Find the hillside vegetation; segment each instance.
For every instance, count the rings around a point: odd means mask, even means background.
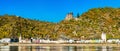
[[[77,18],[79,20],[72,19],[68,21],[64,20],[58,23],[54,23],[39,21],[34,20],[26,19],[20,17],[12,16],[8,15],[0,16],[0,36],[1,34],[0,38],[10,37],[14,36],[18,37],[21,34],[23,38],[35,37],[47,39],[47,38],[52,39],[66,38],[77,39],[100,39],[102,31],[103,32],[107,34],[107,38],[120,38],[120,8],[94,8],[92,9],[91,9],[87,12],[84,13]]]

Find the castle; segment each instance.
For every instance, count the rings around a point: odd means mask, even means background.
[[[72,12],[71,12],[67,14],[65,18],[66,21],[68,21],[72,19],[77,20],[79,19],[74,17]]]
[[[69,20],[73,19],[73,13],[71,12],[67,14],[65,20]]]

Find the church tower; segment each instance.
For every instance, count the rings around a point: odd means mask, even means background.
[[[106,41],[106,33],[102,32],[101,37],[101,38],[105,43]]]

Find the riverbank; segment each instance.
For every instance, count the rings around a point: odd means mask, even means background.
[[[25,44],[15,43],[11,43],[9,44],[0,44],[0,46],[109,46],[116,47],[120,47],[120,44]]]

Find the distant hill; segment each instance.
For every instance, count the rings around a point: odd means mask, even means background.
[[[43,38],[48,39],[46,38],[53,39],[58,39],[62,37],[63,38],[80,39],[100,39],[100,36],[102,32],[106,33],[107,34],[107,38],[120,38],[120,8],[109,8],[105,7],[107,8],[95,8],[91,9],[87,12],[84,13],[78,17],[74,19],[73,17],[73,19],[69,19],[69,17],[66,18],[70,20],[64,20],[58,23],[53,23],[41,21],[34,20],[22,18],[20,17],[9,15],[0,16],[0,36],[1,34],[0,38],[16,36],[16,37],[20,36],[21,33],[22,35],[22,37],[25,38],[33,37],[38,38],[36,37],[41,38]]]
[[[22,35],[22,37],[27,38],[32,37],[30,36],[35,37],[42,37],[47,36],[45,35],[50,33],[52,28],[50,28],[54,26],[51,26],[55,24],[53,23],[46,22],[33,20],[27,19],[26,19],[19,17],[11,15],[3,15],[5,16],[0,16],[0,36],[1,34],[0,38],[11,37],[16,37],[20,36],[21,33]]]

